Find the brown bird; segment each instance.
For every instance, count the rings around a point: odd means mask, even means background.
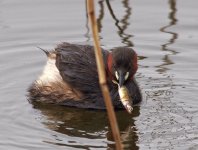
[[[81,45],[66,43],[62,43],[56,47],[54,51],[49,51],[43,50],[46,54],[48,58],[47,63],[41,75],[30,87],[28,91],[29,93],[29,101],[34,102],[50,103],[75,107],[81,108],[100,109],[105,109],[105,105],[100,88],[96,64],[95,60],[94,47],[89,45]],[[115,109],[124,109],[123,105],[120,100],[119,93],[118,94],[119,87],[125,86],[128,90],[129,96],[132,104],[138,104],[141,100],[141,93],[134,76],[138,68],[137,63],[137,56],[134,50],[130,48],[123,47],[119,47],[113,49],[109,51],[102,49],[103,57],[105,65],[106,74],[107,80],[107,84],[109,88],[113,104]]]

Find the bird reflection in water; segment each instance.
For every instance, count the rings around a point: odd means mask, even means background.
[[[33,108],[39,110],[44,119],[43,119],[42,123],[48,128],[53,131],[69,136],[79,138],[92,139],[104,139],[103,141],[106,145],[107,148],[115,148],[115,144],[110,141],[114,141],[112,135],[108,121],[107,113],[104,111],[99,111],[83,109],[72,108],[61,106],[57,106],[49,104],[42,104],[34,103]],[[137,150],[139,149],[136,144],[138,137],[136,133],[137,130],[135,126],[135,120],[133,119],[139,115],[139,106],[135,106],[132,115],[130,115],[125,111],[117,111],[116,114],[121,135],[121,139],[125,148]],[[61,145],[74,147],[78,146],[79,141],[73,141],[75,144],[68,145],[68,143],[65,144],[64,141],[58,141],[54,142],[50,141],[44,141],[52,144],[57,144]],[[101,143],[96,143],[97,146]],[[104,147],[99,148],[105,148]]]

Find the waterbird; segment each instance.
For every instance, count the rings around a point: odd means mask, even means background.
[[[94,109],[106,109],[99,83],[98,73],[96,64],[94,51],[94,47],[90,45],[73,44],[71,43],[63,42],[50,51],[40,48],[40,49],[44,51],[47,57],[47,62],[41,74],[30,86],[28,90],[28,100],[31,102],[48,103],[68,106],[81,108]],[[132,48],[124,47],[117,47],[110,50],[106,50],[101,48],[102,51],[107,81],[107,83],[112,101],[112,103],[115,109],[123,109],[125,108],[131,111],[132,105],[139,103],[142,99],[140,89],[135,79],[135,73],[137,72],[138,66],[137,62],[138,60],[136,52]],[[129,95],[125,95],[126,92]]]

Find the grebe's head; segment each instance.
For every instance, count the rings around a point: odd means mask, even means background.
[[[137,66],[137,56],[134,50],[130,48],[123,47],[119,47],[112,50],[111,54],[109,54],[108,61],[108,68],[112,76],[112,79],[116,81],[119,85],[121,87],[128,81],[132,80],[134,75],[136,72],[138,67]]]

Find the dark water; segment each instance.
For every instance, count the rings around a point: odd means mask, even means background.
[[[141,88],[144,99],[140,106],[135,107],[132,117],[123,111],[117,112],[118,122],[121,132],[121,136],[124,148],[131,150],[145,150],[149,149],[154,150],[198,150],[198,144],[198,57],[198,1],[194,0],[136,0],[132,1],[126,0],[121,1],[117,0],[113,0],[108,3],[105,1],[97,1],[96,5],[97,9],[96,11],[102,45],[106,48],[110,48],[118,46],[129,46],[134,48],[139,56],[139,69],[137,75],[137,79]],[[62,149],[66,150],[81,149],[113,149],[114,145],[112,141],[111,132],[109,128],[107,116],[105,112],[92,111],[61,107],[44,105],[34,106],[28,103],[26,96],[26,91],[29,85],[38,77],[45,63],[46,58],[42,52],[36,48],[37,46],[47,49],[52,49],[57,44],[64,41],[79,43],[92,43],[90,31],[87,24],[86,9],[85,1],[69,0],[42,0],[44,1],[36,0],[32,1],[28,0],[0,0],[0,117],[0,150],[28,150],[32,149],[47,150]]]

